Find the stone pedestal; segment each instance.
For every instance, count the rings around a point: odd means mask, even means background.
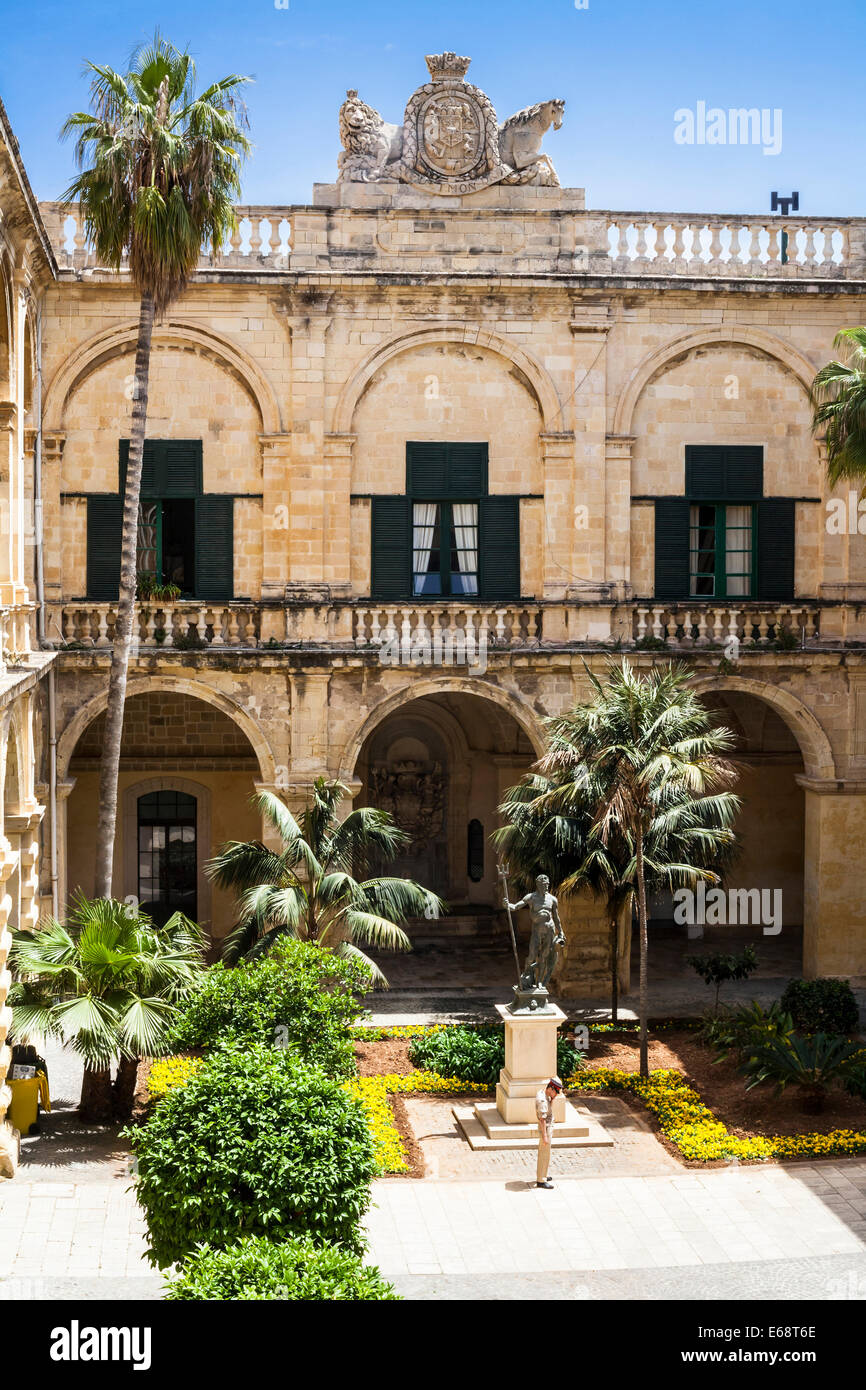
[[[536,1124],[535,1100],[537,1092],[552,1077],[556,1075],[558,1029],[567,1017],[557,1006],[549,1004],[544,1012],[514,1014],[504,1005],[495,1006],[505,1025],[505,1061],[496,1090],[496,1107],[505,1124]],[[560,1123],[565,1117],[566,1100],[560,1095],[553,1103],[554,1123]]]
[[[472,1149],[528,1149],[537,1147],[539,1137],[535,1105],[537,1093],[556,1072],[558,1027],[567,1017],[556,1005],[550,1005],[543,1011],[513,1014],[505,1005],[496,1005],[505,1028],[505,1062],[496,1091],[496,1103],[480,1103],[473,1107],[455,1107],[453,1113]],[[553,1147],[611,1146],[612,1142],[600,1124],[585,1110],[579,1110],[560,1094],[553,1103],[554,1128]]]

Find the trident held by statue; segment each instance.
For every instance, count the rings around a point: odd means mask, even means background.
[[[506,909],[517,975],[518,989],[520,985],[521,974],[515,933],[511,911],[507,875],[509,866],[499,859],[498,864],[498,876],[502,881],[502,886],[504,901],[504,905]]]

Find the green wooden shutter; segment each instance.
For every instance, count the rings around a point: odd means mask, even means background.
[[[417,500],[445,501],[450,500],[473,500],[486,495],[488,482],[488,443],[467,443],[407,442],[407,494]]]
[[[795,578],[795,503],[793,499],[781,498],[768,498],[759,502],[757,509],[757,595],[759,599],[781,601],[793,599]]]
[[[407,480],[406,491],[409,496],[421,500],[443,500],[448,498],[448,453],[446,444],[423,442],[411,442],[406,445],[407,455]]]
[[[87,597],[96,601],[117,601],[119,592],[123,505],[123,498],[115,494],[95,494],[87,497]]]
[[[234,597],[233,554],[233,526],[234,500],[231,495],[205,494],[195,499],[195,564],[194,587],[195,596],[204,600],[223,601]]]
[[[480,578],[481,597],[490,600],[511,600],[520,597],[520,569],[519,496],[493,495],[481,497],[479,503],[479,524]]]
[[[385,600],[404,600],[411,596],[411,502],[407,497],[400,495],[379,495],[371,498],[371,596]]]
[[[746,502],[760,499],[763,491],[763,446],[726,446],[688,445],[686,449],[686,496],[692,500]]]
[[[689,526],[690,504],[687,499],[675,497],[656,498],[655,507],[655,564],[654,597],[664,600],[680,600],[689,596]]]
[[[202,440],[158,440],[146,439],[144,446],[141,489],[141,496],[149,498],[186,498],[199,496],[202,491]],[[129,453],[129,440],[119,440],[120,490],[124,493]]]
[[[452,443],[447,446],[448,458],[448,500],[470,500],[486,496],[488,488],[488,445],[484,443]]]

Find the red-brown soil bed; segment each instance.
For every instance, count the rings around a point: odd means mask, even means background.
[[[738,1137],[766,1136],[809,1133],[825,1133],[835,1129],[863,1129],[866,1125],[866,1101],[831,1089],[821,1115],[808,1114],[802,1111],[802,1096],[792,1087],[779,1097],[773,1084],[766,1083],[749,1091],[745,1090],[745,1079],[738,1071],[735,1059],[715,1064],[713,1052],[696,1040],[693,1031],[671,1031],[649,1039],[649,1069],[675,1069],[682,1072],[710,1110]],[[610,1067],[633,1072],[639,1071],[639,1042],[636,1034],[614,1035],[592,1035],[588,1059],[590,1066]]]

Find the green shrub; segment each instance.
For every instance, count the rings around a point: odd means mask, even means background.
[[[358,1257],[332,1245],[318,1246],[305,1237],[277,1243],[262,1237],[248,1237],[223,1250],[215,1250],[204,1244],[187,1257],[178,1275],[168,1282],[164,1295],[167,1300],[205,1300],[378,1301],[399,1299],[391,1285],[384,1280],[376,1267],[364,1266]]]
[[[302,1235],[362,1253],[361,1223],[370,1201],[370,1182],[377,1171],[372,1136],[361,1105],[339,1083],[301,1062],[295,1054],[250,1044],[240,1052],[226,1046],[212,1053],[185,1084],[168,1092],[142,1127],[126,1132],[137,1160],[136,1191],[148,1222],[151,1262],[162,1267],[181,1259],[200,1242],[222,1249],[246,1235],[261,1235],[276,1240]]]
[[[750,1078],[747,1090],[766,1081],[775,1082],[778,1094],[791,1085],[799,1089],[803,1098],[803,1109],[811,1113],[819,1113],[823,1108],[826,1093],[832,1086],[844,1086],[847,1090],[857,1083],[862,1085],[864,1070],[861,1059],[862,1047],[847,1041],[846,1037],[819,1033],[805,1037],[794,1034],[788,1037],[778,1037],[757,1048],[741,1067],[741,1071]]]
[[[357,963],[338,959],[332,953],[312,943],[283,938],[262,961],[228,967],[221,963],[209,968],[198,991],[187,1001],[174,1031],[173,1047],[176,1052],[195,1047],[209,1048],[229,1039],[238,1047],[254,1042],[270,1046],[295,1048],[304,1061],[321,1067],[329,1075],[342,1080],[355,1074],[356,1068],[349,1027],[359,1015],[358,995],[370,988],[367,971]]]
[[[685,959],[708,986],[716,986],[714,1007],[718,1009],[720,988],[724,983],[746,979],[758,968],[759,962],[754,948],[750,943],[739,953],[713,953],[702,956],[686,956]]]
[[[717,1061],[723,1061],[732,1052],[741,1055],[750,1055],[755,1049],[772,1041],[776,1038],[789,1036],[794,1030],[793,1020],[777,1001],[773,1003],[768,1011],[753,1000],[749,1005],[742,1006],[734,1011],[707,1015],[702,1024],[698,1036],[718,1053]]]
[[[828,1033],[847,1034],[857,1031],[859,1024],[859,1012],[855,996],[848,981],[830,978],[818,978],[812,980],[796,979],[789,981],[781,1000],[782,1007],[791,1014],[796,1028],[807,1033],[823,1032]]]
[[[490,1025],[477,1028],[451,1027],[414,1038],[410,1048],[410,1060],[417,1066],[444,1076],[457,1078],[489,1089],[497,1083],[500,1072],[505,1063],[505,1039],[503,1026]],[[560,1037],[557,1044],[557,1072],[562,1077],[569,1076],[585,1065],[582,1054]]]

